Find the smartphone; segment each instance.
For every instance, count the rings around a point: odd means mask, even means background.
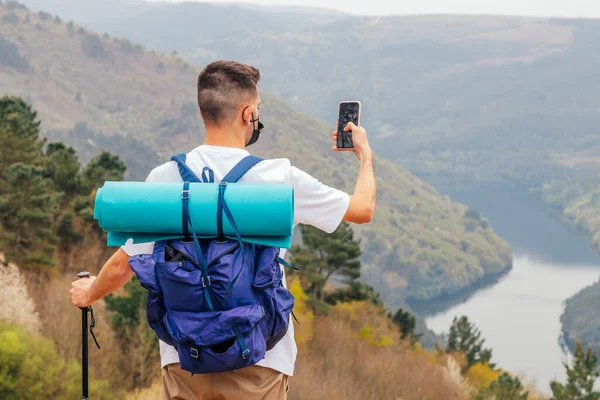
[[[339,105],[339,110],[337,132],[337,147],[341,149],[351,149],[354,147],[352,141],[351,132],[345,132],[344,129],[349,122],[353,122],[356,126],[360,126],[361,104],[359,101],[342,101]]]

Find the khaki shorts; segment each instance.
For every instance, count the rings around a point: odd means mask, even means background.
[[[271,400],[283,400],[287,398],[287,392],[289,391],[288,376],[272,369],[254,365],[249,367],[233,371],[209,374],[196,374],[192,376],[190,372],[182,370],[178,363],[168,365],[162,368],[162,400]]]

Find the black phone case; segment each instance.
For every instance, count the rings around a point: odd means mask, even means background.
[[[344,118],[339,109],[338,113],[337,132],[337,142],[336,144],[338,148],[349,149],[354,147],[352,139],[351,132],[345,132],[344,129],[347,123],[343,123],[342,121],[346,121],[347,118]],[[355,125],[359,125],[358,115],[360,112],[360,104],[358,110],[359,110],[353,118],[350,118]]]

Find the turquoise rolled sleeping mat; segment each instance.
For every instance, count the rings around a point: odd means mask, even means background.
[[[182,197],[183,183],[179,182],[166,183],[150,182],[108,182],[96,192],[94,215],[103,231],[108,232],[108,246],[119,246],[125,244],[130,238],[135,243],[141,243],[183,238],[182,211]],[[224,197],[244,242],[283,248],[290,248],[294,221],[293,186],[288,184],[257,184],[236,183],[227,185]],[[217,236],[217,207],[219,191],[219,183],[190,183],[190,216],[198,237],[209,238]],[[227,238],[236,239],[235,232],[227,218],[223,216],[223,232]]]

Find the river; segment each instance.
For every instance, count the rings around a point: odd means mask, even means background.
[[[458,304],[450,301],[449,309],[426,316],[426,325],[436,333],[447,333],[454,316],[466,315],[481,330],[486,346],[493,349],[493,361],[497,366],[523,376],[526,383],[535,383],[536,389],[550,394],[549,384],[551,380],[565,381],[566,375],[562,363],[567,359],[560,340],[561,327],[559,319],[564,309],[564,300],[600,278],[600,256],[593,252],[589,244],[575,233],[565,224],[554,218],[537,196],[529,193],[526,188],[504,187],[483,187],[476,190],[455,192],[445,191],[452,199],[478,209],[490,222],[495,231],[511,244],[514,254],[512,270],[492,286],[476,291],[469,298]]]

